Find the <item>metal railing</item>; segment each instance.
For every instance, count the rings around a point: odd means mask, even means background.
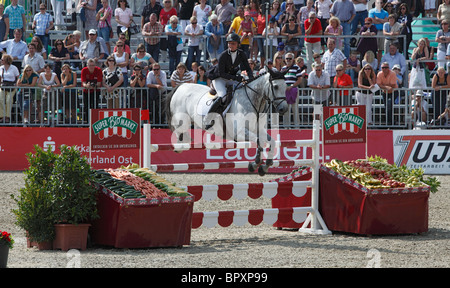
[[[153,127],[168,128],[164,115],[164,101],[166,93],[170,91],[170,87],[166,90],[151,90],[151,88],[119,88],[109,93],[104,87],[93,90],[89,90],[79,87],[67,89],[57,88],[47,91],[40,88],[1,87],[0,92],[0,126],[61,127],[87,127],[89,123],[89,108],[137,108],[148,109],[150,113],[150,121]],[[448,97],[450,89],[442,90],[425,89],[423,98],[426,102],[426,110],[427,114],[423,119],[419,113],[413,113],[416,89],[398,88],[388,95],[380,90],[369,95],[371,106],[365,104],[372,113],[371,120],[367,119],[369,128],[380,129],[418,129],[431,128],[435,129],[448,128],[447,122],[435,121],[444,111],[446,106],[449,101]],[[313,119],[314,89],[306,88],[298,88],[297,103],[290,105],[290,111],[279,119],[280,128],[287,129],[311,128]],[[325,105],[329,106],[346,105],[359,105],[362,99],[368,96],[358,88],[343,88],[338,89],[330,88],[328,100]]]

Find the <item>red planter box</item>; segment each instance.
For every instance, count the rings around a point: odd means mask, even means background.
[[[303,207],[311,207],[311,189],[307,188],[306,194],[302,197],[297,197],[290,193],[282,194],[278,194],[272,198],[272,208],[280,208]],[[278,182],[301,181],[306,181],[311,180],[312,175],[310,166],[308,168],[298,171],[292,173],[284,177],[279,178],[272,181]],[[281,228],[297,229],[302,227],[303,223],[298,223],[291,219],[288,221],[282,222],[281,220],[277,220],[273,225],[274,227]]]
[[[191,227],[194,197],[193,196],[183,197],[174,197],[147,199],[124,199],[105,188],[100,188],[98,195],[98,199],[97,206],[100,218],[92,222],[91,232],[92,240],[94,244],[113,246],[117,248],[135,248],[158,247],[176,247],[190,244]]]
[[[414,233],[422,233],[428,231],[428,200],[430,191],[429,187],[414,188],[368,189],[356,182],[322,165],[319,172],[320,181],[319,204],[319,210],[328,228],[333,231],[347,232],[351,233],[367,235],[409,234]]]

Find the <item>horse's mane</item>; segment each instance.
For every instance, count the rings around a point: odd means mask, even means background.
[[[264,77],[265,75],[270,74],[268,71],[264,71],[260,73],[257,76],[252,79],[247,81],[246,83],[249,84],[259,79],[260,78]],[[284,74],[280,72],[274,71],[273,71],[271,75],[273,80],[280,79],[284,79]]]

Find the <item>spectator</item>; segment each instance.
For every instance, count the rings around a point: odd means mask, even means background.
[[[434,112],[434,118],[432,119],[437,119],[444,111],[447,101],[447,97],[450,87],[450,75],[446,72],[444,67],[439,67],[436,74],[433,77],[431,86],[434,90],[433,104]]]
[[[270,19],[275,19],[275,21],[278,21],[278,18],[281,16],[282,12],[280,8],[281,7],[280,2],[280,0],[274,0],[271,4],[269,14],[270,15]],[[276,26],[278,26],[277,24]]]
[[[195,79],[195,77],[198,73],[198,71],[199,63],[197,62],[193,62],[191,65],[191,69],[190,71],[188,70],[191,74],[193,79]],[[194,83],[196,83],[195,81]]]
[[[355,35],[357,30],[359,24],[362,27],[360,28],[364,27],[365,20],[368,16],[368,2],[370,1],[364,0],[351,0],[354,4],[355,8],[355,16],[352,21],[351,24],[351,35]]]
[[[373,123],[372,114],[373,91],[376,90],[378,85],[377,82],[375,70],[373,68],[370,64],[365,64],[358,74],[358,88],[361,88],[361,91],[356,92],[357,105],[366,105],[366,120],[369,126]]]
[[[160,40],[159,36],[161,36],[164,32],[163,26],[159,23],[157,19],[158,17],[156,13],[152,13],[149,18],[149,22],[145,23],[142,32],[142,36],[153,36],[151,37],[147,37],[143,40],[145,40],[146,51],[151,55],[155,62],[159,62],[160,44]],[[154,1],[156,0],[151,0]]]
[[[130,67],[132,68],[137,65],[142,69],[142,72],[145,76],[149,70],[151,66],[151,64],[156,63],[155,59],[148,53],[145,51],[145,47],[143,43],[140,43],[137,48],[137,52],[132,55],[131,54],[130,63]]]
[[[330,77],[330,83],[333,83],[333,79],[336,74],[336,66],[339,64],[343,64],[345,71],[347,64],[347,60],[345,56],[342,51],[335,48],[336,46],[336,42],[334,38],[328,38],[327,43],[328,50],[324,53],[324,54],[321,61],[324,63],[324,69],[328,74]]]
[[[413,16],[409,13],[409,9],[407,5],[405,3],[401,3],[399,7],[399,14],[397,20],[401,25],[402,26],[401,35],[406,35],[406,51],[403,51],[405,45],[403,37],[399,37],[399,45],[400,53],[404,54],[407,59],[409,59],[409,54],[408,52],[410,44],[412,40],[412,29],[411,25],[413,20]]]
[[[130,79],[130,87],[135,88],[131,91],[135,93],[130,94],[130,108],[137,108],[148,109],[148,104],[146,84],[146,77],[144,73],[143,75],[143,70],[139,61],[133,67],[133,73]]]
[[[76,31],[73,32],[74,38],[74,52],[73,59],[80,59],[79,52],[80,47],[81,43],[81,31],[76,30]],[[76,66],[78,66],[77,64]]]
[[[437,117],[436,119],[436,123],[439,125],[443,125],[450,126],[450,104],[447,104],[447,106],[442,114]]]
[[[99,59],[103,59],[105,53],[104,49],[100,43],[97,38],[97,32],[94,28],[89,31],[89,38],[80,44],[79,55],[80,60],[93,59],[97,64]]]
[[[293,0],[287,0],[286,3],[286,8],[280,16],[278,22],[281,27],[282,27],[286,24],[289,24],[289,21],[292,16],[295,20],[293,21],[296,21],[299,11],[295,8]]]
[[[84,7],[86,21],[84,22],[85,36],[87,40],[89,37],[89,32],[93,29],[97,29],[98,23],[96,19],[96,15],[97,1],[100,1],[98,0],[80,0],[78,6],[78,10]]]
[[[87,60],[87,66],[81,70],[81,85],[84,89],[83,90],[83,102],[85,111],[83,111],[85,115],[89,115],[89,109],[95,109],[98,105],[100,103],[99,98],[100,92],[99,88],[102,86],[103,78],[103,74],[101,69],[96,66],[96,60],[92,58]],[[82,118],[87,124],[88,118]]]
[[[277,71],[281,71],[281,70],[284,65],[283,54],[282,54],[278,52],[274,54],[274,63],[273,68]]]
[[[4,9],[5,9],[4,5],[0,3],[0,41],[4,41],[8,39],[9,33],[9,19],[7,14],[4,14]]]
[[[254,21],[252,19],[249,11],[244,12],[244,18],[240,23],[239,28],[236,33],[236,34],[241,35],[241,40],[240,38],[241,46],[242,46],[244,42],[244,40],[246,44],[248,41],[248,46],[246,49],[242,49],[246,52],[248,58],[252,58],[251,53],[251,52],[253,48],[253,38],[255,34],[256,30],[256,25]]]
[[[316,10],[314,6],[314,0],[307,0],[306,2],[306,6],[304,6],[299,9],[299,13],[297,15],[297,22],[300,26],[302,35],[304,35],[305,31],[304,22],[308,19],[310,11],[311,12],[316,12]],[[300,49],[303,49],[304,45],[304,38],[300,38],[299,40],[298,38]]]
[[[150,0],[149,4],[145,5],[141,15],[141,31],[145,30],[144,29],[145,24],[146,24],[151,21],[150,20],[152,14],[156,14],[156,18],[155,22],[159,22],[159,17],[161,9],[162,11],[162,7],[159,2],[159,1],[154,0]],[[148,51],[147,51],[147,52],[151,53]]]
[[[259,71],[256,68],[256,64],[254,60],[252,59],[248,59],[248,63],[250,67],[251,72],[252,72],[253,77],[255,77],[257,76]],[[245,78],[243,79],[249,79],[248,74],[247,76],[247,71],[243,70],[242,72],[241,70],[241,76]]]
[[[285,52],[286,53],[285,49],[285,45],[284,42],[279,42],[277,47],[277,51],[280,55],[284,57]]]
[[[60,77],[61,79],[61,84],[62,88],[61,90],[63,99],[62,102],[62,106],[65,112],[64,117],[64,124],[76,124],[77,120],[77,89],[74,88],[77,86],[77,73],[71,69],[70,64],[64,64],[62,67],[62,72]]]
[[[295,16],[290,16],[288,24],[284,24],[281,31],[280,35],[287,37],[286,41],[285,42],[285,48],[286,52],[290,52],[294,54],[294,58],[297,57],[297,53],[300,49],[298,38],[295,38],[302,34],[300,25],[295,22],[297,20],[293,17]],[[314,13],[315,15],[315,12],[311,12]]]
[[[172,76],[172,74],[178,64],[181,60],[181,56],[183,48],[183,43],[180,37],[183,33],[182,26],[178,24],[178,20],[177,16],[172,16],[170,19],[170,25],[165,25],[165,31],[168,36],[169,61],[169,72]]]
[[[74,59],[75,47],[77,45],[75,42],[75,38],[74,34],[68,34],[64,39],[63,41],[64,47],[68,50],[70,58],[70,59]]]
[[[186,28],[184,31],[184,35],[189,36],[188,40],[188,53],[186,66],[191,70],[191,64],[194,62],[200,63],[201,59],[201,51],[200,49],[201,35],[203,35],[203,27],[200,25],[198,25],[197,18],[196,16],[192,16],[190,20],[190,24],[186,26]]]
[[[112,9],[109,4],[108,0],[101,0],[102,6],[102,8],[98,11],[96,15],[96,19],[98,22],[98,35],[104,39],[106,44],[107,50],[106,50],[108,54],[111,54],[110,41],[110,37],[112,33],[113,35],[112,29],[111,20],[113,12]]]
[[[207,37],[207,50],[210,58],[218,58],[221,53],[223,52],[222,35],[224,35],[224,28],[222,24],[218,20],[218,16],[214,14],[210,17],[210,21],[206,25],[204,33]]]
[[[171,84],[173,88],[184,83],[193,83],[193,78],[192,76],[187,69],[186,65],[183,63],[179,63],[176,68],[176,69],[172,74],[170,80],[171,78]]]
[[[307,78],[308,76],[307,71],[307,67],[303,58],[299,56],[295,60],[296,65],[300,68],[302,80],[299,86],[301,88],[305,88],[307,84]]]
[[[450,35],[449,22],[445,19],[444,18],[441,22],[441,29],[437,31],[435,40],[438,44],[437,49],[437,55],[438,67],[445,67],[445,63],[446,53],[448,45],[450,42]]]
[[[36,45],[36,53],[40,55],[44,58],[44,60],[48,59],[48,54],[47,49],[44,48],[42,44],[42,42],[39,37],[35,36],[31,39],[31,43]]]
[[[325,30],[328,25],[329,20],[331,17],[330,11],[332,7],[333,3],[331,0],[316,0],[315,3],[315,7],[317,12],[317,17],[320,21],[322,29],[323,34]],[[320,38],[320,40],[322,48],[322,53],[325,53],[326,38]]]
[[[335,39],[336,44],[336,48],[340,50],[342,49],[342,37],[337,37],[343,34],[343,28],[341,24],[340,26],[340,20],[336,17],[334,16],[329,19],[329,24],[326,28],[324,32],[324,35],[336,36],[332,38]]]
[[[305,40],[306,53],[307,59],[308,72],[311,71],[310,68],[313,62],[313,53],[320,53],[321,42],[320,38],[315,38],[307,37]],[[316,18],[316,14],[312,11],[309,16],[308,20],[305,21],[305,36],[320,35],[323,33],[320,21]]]
[[[268,58],[274,58],[276,51],[276,50],[278,43],[278,39],[277,37],[280,33],[280,29],[276,23],[276,18],[274,17],[270,18],[268,30],[267,32],[265,27],[262,33],[262,36],[268,36],[267,42],[264,42],[264,46],[268,46],[268,53],[270,57]],[[273,2],[276,3],[278,2]]]
[[[129,7],[127,0],[119,0],[118,3],[118,7],[115,9],[114,14],[117,25],[117,34],[119,38],[120,33],[125,33],[126,37],[126,44],[130,45],[130,40],[131,34],[128,30],[133,20],[133,14],[130,8]]]
[[[15,86],[19,75],[19,71],[16,66],[12,65],[13,60],[11,56],[7,54],[3,54],[1,59],[3,65],[0,66],[0,80],[1,86]],[[17,90],[13,88],[6,88],[2,87],[0,90],[0,123],[9,123],[11,119],[11,113],[14,96]]]
[[[160,13],[159,20],[160,18],[160,23],[166,30],[166,26],[170,26],[170,20],[173,16],[177,16],[177,12],[175,8],[172,7],[172,3],[171,0],[163,0],[164,4],[163,8]],[[165,38],[161,38],[160,41],[160,50],[163,63],[167,60],[168,41],[169,40]],[[183,31],[181,27],[180,25],[180,29]]]
[[[393,105],[394,93],[394,89],[398,88],[396,75],[391,69],[390,71],[389,63],[383,62],[381,65],[381,71],[377,75],[377,83],[382,91],[383,101],[385,106],[387,118],[387,125],[392,125],[392,116],[393,108],[392,110]]]
[[[416,68],[425,69],[426,65],[423,61],[425,61],[429,60],[429,52],[427,48],[426,50],[426,42],[424,38],[420,38],[417,44],[419,46],[415,48],[414,48],[411,60],[413,63],[413,67]]]
[[[106,89],[107,108],[109,109],[116,108],[120,108],[121,91],[117,88],[121,86],[124,82],[124,78],[121,67],[118,66],[116,60],[115,56],[112,55],[107,58],[106,64],[106,68],[102,72],[103,75],[102,80],[102,84]]]
[[[115,59],[115,65],[119,68],[120,68],[123,78],[123,87],[128,87],[128,66],[130,62],[130,55],[126,52],[123,50],[125,42],[121,40],[120,40],[116,42],[117,52],[114,52],[113,55]]]
[[[378,42],[377,38],[369,36],[374,36],[378,34],[378,31],[375,25],[373,25],[373,19],[369,17],[365,19],[365,21],[364,26],[361,28],[360,33],[361,37],[357,46],[357,51],[363,56],[365,55],[367,51],[372,51],[374,55],[376,55],[378,50]],[[379,67],[371,66],[375,69]]]
[[[19,77],[17,82],[17,86],[21,87],[18,99],[19,106],[22,113],[24,127],[29,124],[30,116],[30,102],[36,100],[36,108],[39,109],[41,95],[41,91],[33,88],[36,87],[39,76],[33,69],[30,64],[26,64],[23,72]],[[39,92],[39,98],[37,96]]]
[[[285,76],[284,76],[287,87],[286,88],[286,102],[288,103],[289,107],[288,111],[290,112],[292,108],[294,119],[294,124],[297,125],[299,124],[298,105],[298,89],[297,87],[301,84],[303,80],[302,73],[301,69],[295,64],[294,53],[289,52],[285,54],[285,61],[286,65],[282,68],[281,72],[286,72]],[[290,121],[290,117],[284,117],[285,122],[286,126]]]
[[[347,68],[346,73],[349,74],[352,79],[353,82],[357,84],[358,78],[358,74],[361,68],[361,61],[357,58],[358,53],[357,51],[353,51],[350,53],[350,57],[347,60]]]
[[[330,86],[330,78],[327,72],[323,70],[321,64],[313,63],[313,70],[308,76],[308,84],[309,88],[313,89],[311,95],[315,103],[319,105],[328,106],[328,99],[330,94],[329,90]]]
[[[22,32],[21,37],[22,41],[24,39],[22,38],[24,30],[26,26],[26,22],[25,11],[24,7],[18,4],[18,0],[11,0],[10,5],[7,6],[4,11],[4,14],[8,15],[9,23],[9,30],[8,34],[9,34],[8,38],[11,39],[15,38],[15,30],[20,28],[21,34]]]
[[[367,54],[365,54],[361,64],[362,64],[363,68],[366,64],[370,64],[373,69],[375,73],[378,73],[379,68],[378,70],[379,64],[378,66],[378,61],[375,57],[375,54],[373,53],[374,52],[370,50],[365,53]]]
[[[53,18],[50,14],[46,12],[46,4],[42,2],[39,6],[40,12],[36,14],[35,15],[33,19],[32,28],[35,32],[34,35],[39,37],[43,43],[43,47],[48,47],[50,40],[49,31],[54,28],[53,23]]]
[[[324,63],[322,63],[321,56],[319,53],[315,53],[314,52],[313,57],[314,62],[312,63],[311,67],[315,64],[317,64],[321,66],[323,69],[324,67]]]
[[[397,84],[400,89],[403,85],[403,75],[401,73],[401,69],[400,65],[396,64],[395,64],[392,69],[392,71],[396,73],[397,79]]]
[[[398,52],[398,47],[396,42],[394,42],[390,44],[389,49],[389,53],[386,53],[382,58],[381,63],[386,62],[388,62],[391,68],[394,64],[399,64],[401,68],[402,75],[405,75],[406,69],[406,61],[404,56]]]
[[[54,101],[57,99],[58,95],[58,91],[59,90],[53,89],[61,86],[58,76],[55,72],[52,71],[52,67],[49,63],[44,66],[44,72],[39,73],[38,87],[39,87],[43,89],[43,99],[49,99],[49,101]],[[42,108],[44,111],[48,108],[46,104],[50,102],[44,101]],[[40,118],[40,122],[42,123],[44,119]]]
[[[411,103],[412,108],[411,117],[416,124],[417,122],[421,124],[427,123],[428,113],[428,105],[427,101],[423,99],[424,94],[422,90],[417,90]]]
[[[193,11],[192,16],[196,16],[198,23],[201,27],[205,27],[205,26],[208,22],[209,17],[212,15],[212,9],[210,5],[206,4],[207,0],[199,0],[199,4],[195,5]]]
[[[241,26],[241,23],[244,19],[244,9],[242,6],[238,6],[236,10],[236,14],[228,31],[227,35],[231,34],[233,32],[239,35],[241,35],[238,33]],[[244,39],[244,42],[241,41],[240,45],[240,49],[242,49],[248,56],[249,54],[249,43],[248,39]]]
[[[203,67],[205,66],[200,65],[198,68],[198,73],[195,75],[194,82],[195,83],[203,85],[209,86],[211,85],[211,81],[210,79],[206,77],[206,69]]]
[[[370,9],[369,12],[369,17],[373,19],[373,23],[377,29],[377,35],[382,37],[377,37],[377,50],[378,48],[377,57],[378,61],[380,61],[382,54],[382,50],[384,47],[383,26],[388,20],[387,19],[389,15],[386,11],[382,8],[383,2],[382,0],[375,0],[375,8]]]
[[[254,49],[255,53],[254,57],[255,57],[256,60],[259,52],[260,62],[262,64],[264,64],[266,60],[266,51],[265,40],[262,36],[264,31],[266,27],[266,18],[265,14],[262,13],[262,10],[259,10],[257,21],[256,35],[258,36],[255,40],[257,44],[257,50]]]
[[[124,51],[128,53],[130,56],[131,54],[131,49],[129,45],[127,45],[126,37],[126,33],[120,33],[119,36],[119,40],[120,40],[125,43],[124,46]],[[117,46],[115,46],[113,52],[117,52]]]
[[[261,67],[260,66],[259,74],[266,72],[270,71],[269,70],[269,69],[273,71],[278,71],[274,68],[273,64],[273,60],[269,59],[267,60],[266,61],[266,65],[265,65]]]
[[[340,64],[338,64],[335,69],[336,69],[336,75],[333,82],[333,87],[338,89],[337,94],[338,99],[335,103],[339,106],[345,106],[352,105],[352,99],[351,92],[350,94],[348,89],[341,89],[344,88],[353,88],[353,81],[349,75],[345,73],[344,65]]]
[[[55,29],[58,30],[65,30],[65,27],[63,27],[64,23],[63,13],[64,7],[64,0],[51,0],[51,4],[53,9],[55,20]]]
[[[24,67],[28,65],[30,65],[35,73],[40,73],[44,71],[44,69],[45,61],[41,55],[36,53],[36,46],[34,43],[30,43],[29,45],[28,43],[28,49],[29,53],[24,56],[24,59],[22,65]]]
[[[343,28],[343,35],[351,35],[351,24],[356,14],[354,5],[352,1],[348,0],[335,0],[330,11],[331,16],[336,16],[340,21]],[[345,57],[349,57],[350,51],[350,38],[345,36],[344,41],[344,53]],[[378,0],[376,1],[382,1]]]
[[[69,60],[70,58],[69,51],[65,48],[62,40],[59,39],[55,41],[55,46],[51,51],[49,55],[49,59],[55,62],[53,67],[56,74],[59,80],[60,80],[61,68],[64,60]]]
[[[179,24],[181,27],[184,32],[186,28],[190,23],[190,19],[193,15],[194,6],[195,6],[197,1],[195,0],[179,0],[178,3],[179,6],[177,10],[178,10],[178,14],[177,15],[179,20]]]
[[[224,34],[229,31],[230,25],[231,27],[232,15],[236,14],[237,12],[232,3],[229,2],[229,0],[220,0],[220,3],[216,6],[214,10],[214,14],[218,16],[217,21],[223,25]],[[226,43],[225,42],[223,46],[224,49],[226,45]]]
[[[15,29],[14,32],[14,39],[9,39],[5,41],[0,42],[0,50],[6,51],[6,54],[10,55],[12,57],[13,61],[13,65],[15,65],[18,69],[19,71],[23,70],[21,68],[22,61],[28,50],[27,44],[23,41],[21,40],[22,38],[22,30],[20,29]]]
[[[157,119],[159,120],[160,116],[160,109],[161,97],[163,93],[167,90],[167,79],[166,72],[162,71],[159,63],[152,64],[152,70],[147,75],[146,80],[146,84],[149,89],[150,103],[150,110],[151,118],[154,124]]]
[[[442,0],[442,3],[438,6],[438,10],[436,16],[438,20],[438,21],[442,21],[444,19],[450,22],[450,0]],[[6,10],[5,13],[6,15]]]
[[[387,37],[386,38],[384,44],[384,51],[385,55],[388,52],[390,43],[395,42],[399,43],[398,42],[398,37],[395,37],[400,34],[402,26],[397,22],[396,21],[397,16],[394,14],[390,14],[388,17],[388,22],[384,23],[383,26],[383,35]]]

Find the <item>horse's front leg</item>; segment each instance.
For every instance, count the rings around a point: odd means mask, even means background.
[[[273,165],[273,160],[275,153],[275,142],[273,138],[270,135],[266,134],[267,140],[269,144],[270,142],[269,149],[269,150],[267,154],[267,158],[264,164],[261,164],[258,169],[258,173],[260,176],[264,176],[268,171],[269,167]]]

